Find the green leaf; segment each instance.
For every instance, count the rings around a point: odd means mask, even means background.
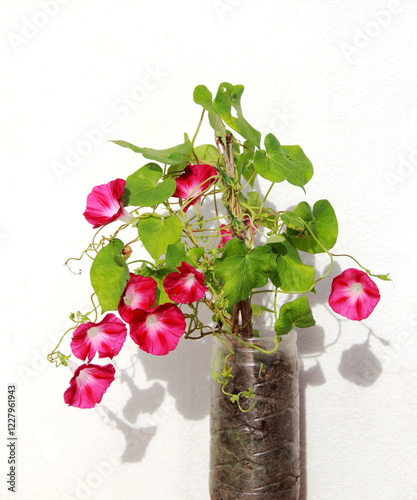
[[[224,143],[226,143],[226,132],[225,127],[220,117],[217,113],[212,99],[212,94],[205,85],[198,85],[194,90],[193,96],[194,102],[202,106],[208,112],[209,122],[215,132],[216,137],[221,137]]]
[[[268,243],[272,247],[273,251],[279,255],[275,272],[271,274],[271,281],[283,291],[292,292],[303,292],[311,289],[314,283],[315,272],[314,267],[303,263],[296,249],[289,238],[287,236],[282,243],[276,243],[272,244]]]
[[[275,243],[281,243],[285,241],[285,237],[279,233],[268,238],[266,242],[269,245],[271,245]]]
[[[199,85],[195,87],[193,94],[193,98],[195,103],[200,105],[207,111],[215,113],[216,111],[213,104],[212,98],[212,94],[205,85]]]
[[[308,300],[306,296],[298,298],[291,302],[282,305],[279,312],[279,317],[275,323],[275,331],[278,336],[281,336],[287,334],[295,327],[306,328],[314,326],[315,322]]]
[[[197,266],[200,259],[204,253],[204,248],[200,247],[192,247],[187,253],[188,261],[190,265]]]
[[[305,155],[302,149],[298,146],[281,146],[277,138],[270,132],[265,138],[264,142],[266,150],[257,150],[254,156],[254,166],[256,171],[265,179],[278,183],[286,180],[290,183],[297,186],[302,187],[310,180],[313,174],[313,168],[311,163]]]
[[[286,211],[282,213],[281,212],[280,217],[281,219],[287,227],[292,229],[296,231],[302,231],[305,229],[305,225],[303,219],[298,215],[294,212],[290,211]]]
[[[131,205],[145,207],[153,207],[167,200],[175,191],[176,187],[176,183],[175,179],[169,178],[160,182],[163,174],[162,168],[158,165],[154,163],[149,163],[127,177],[123,200],[125,205]]]
[[[168,268],[156,269],[151,269],[145,265],[141,270],[140,274],[144,276],[151,277],[155,280],[157,284],[156,293],[156,298],[153,307],[169,302],[173,302],[169,298],[164,288],[163,283],[164,278],[172,271]]]
[[[259,193],[255,191],[250,191],[252,192],[249,192],[247,196],[248,196],[247,203],[249,207],[256,211],[259,211],[262,207],[263,206],[262,199]]]
[[[307,230],[302,233],[296,232],[289,229],[286,231],[291,238],[294,245],[301,250],[310,253],[321,253],[325,251],[323,247],[329,251],[336,243],[338,234],[338,225],[336,215],[333,208],[328,200],[319,200],[314,205],[312,210],[308,202],[302,202],[292,211],[297,214],[309,227],[321,245],[319,245],[313,237],[309,234]]]
[[[260,144],[261,134],[248,123],[243,116],[241,105],[241,97],[244,90],[244,85],[238,85],[234,86],[224,81],[220,86],[213,102],[217,113],[227,125],[237,132],[251,143],[259,148]],[[237,117],[232,115],[232,107],[236,112]]]
[[[186,261],[187,257],[183,243],[178,241],[175,243],[169,244],[166,250],[166,254],[165,258],[167,266],[171,268],[175,268],[181,265],[181,262]]]
[[[139,147],[125,141],[119,140],[115,141],[111,141],[120,146],[131,149],[133,151],[142,154],[145,158],[159,162],[164,164],[173,165],[179,164],[188,161],[188,156],[191,151],[191,143],[187,135],[185,133],[185,142],[181,144],[168,149],[160,150]]]
[[[253,316],[262,316],[263,312],[268,312],[272,313],[275,312],[271,309],[261,305],[252,303],[251,306]]]
[[[371,275],[385,281],[391,281],[391,278],[389,276],[390,273],[384,275],[380,274],[376,275],[373,274]]]
[[[124,244],[120,239],[114,239],[107,245],[100,250],[93,261],[90,271],[90,277],[92,286],[97,296],[101,309],[102,313],[112,310],[117,310],[119,301],[129,279],[129,270],[121,254]]]
[[[226,243],[222,257],[214,262],[214,272],[221,280],[230,305],[246,299],[254,289],[266,285],[268,278],[268,272],[272,271],[275,267],[276,256],[271,251],[270,246],[259,246],[249,251],[244,242],[238,239],[232,239]]]
[[[139,220],[138,225],[139,236],[145,248],[152,257],[157,260],[166,250],[169,244],[176,243],[180,239],[182,231],[182,221],[175,215],[163,218],[152,215],[150,216]]]
[[[250,185],[253,187],[254,182],[256,178],[256,172],[254,172],[253,160],[254,152],[250,149],[244,149],[242,153],[238,157],[236,165],[237,173],[239,179],[242,175],[248,181],[250,178]],[[251,146],[250,142],[246,141],[244,145],[250,148]]]
[[[194,148],[194,150],[198,158],[200,163],[205,164],[215,165],[219,157],[219,153],[217,148],[211,144],[204,144],[206,145],[201,145]]]

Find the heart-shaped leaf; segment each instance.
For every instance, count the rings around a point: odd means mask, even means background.
[[[169,244],[178,242],[181,236],[182,230],[182,221],[175,215],[164,217],[158,217],[154,215],[149,215],[151,216],[139,220],[138,225],[139,236],[145,248],[154,259],[158,259],[166,250]]]
[[[313,168],[311,163],[299,146],[282,146],[274,135],[270,133],[265,138],[264,142],[266,150],[260,150],[256,151],[253,161],[255,169],[261,176],[270,181],[278,183],[285,180],[294,185],[302,187],[310,180],[313,174]]]
[[[176,186],[175,179],[169,178],[161,181],[163,172],[160,166],[154,163],[149,163],[141,168],[131,175],[127,177],[126,182],[125,190],[123,198],[125,205],[131,205],[145,207],[152,207],[167,200],[175,192]]]
[[[338,233],[338,225],[336,215],[332,206],[328,200],[319,200],[314,205],[312,210],[308,202],[302,202],[295,207],[293,212],[301,218],[317,238],[313,238],[306,230],[301,234],[288,228],[287,232],[295,246],[301,250],[310,253],[321,253],[332,248],[336,244]],[[317,243],[317,239],[321,244]]]
[[[279,317],[275,323],[275,331],[278,336],[281,336],[287,334],[295,327],[305,328],[314,326],[315,322],[308,300],[306,296],[302,296],[291,302],[286,303],[281,306],[279,313]]]
[[[90,277],[92,286],[96,294],[103,313],[112,310],[116,310],[121,296],[129,279],[129,270],[121,254],[124,244],[120,239],[115,239],[100,250],[93,261],[90,271]]]

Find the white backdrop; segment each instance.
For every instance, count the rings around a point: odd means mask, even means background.
[[[307,187],[307,195],[289,185],[275,200],[285,208],[291,203],[329,198],[339,216],[340,236],[335,252],[350,252],[377,273],[391,272],[392,283],[378,282],[383,298],[370,318],[360,323],[336,318],[326,304],[329,283],[320,289],[313,305],[317,326],[300,333],[303,461],[303,500],[408,500],[416,498],[417,391],[415,361],[417,353],[416,270],[415,258],[417,194],[417,30],[417,4],[412,0],[357,1],[269,0],[153,0],[18,0],[0,3],[1,109],[0,119],[1,189],[0,237],[2,350],[0,400],[0,497],[41,500],[155,500],[207,500],[209,436],[208,419],[209,342],[183,342],[168,357],[156,358],[127,347],[118,365],[121,374],[104,397],[103,405],[92,410],[67,408],[62,396],[70,377],[69,369],[48,364],[44,356],[69,325],[68,314],[85,306],[90,291],[87,262],[82,275],[73,275],[62,265],[68,256],[78,256],[87,245],[93,232],[82,216],[91,186],[131,174],[138,166],[139,157],[106,141],[119,138],[144,146],[160,148],[180,143],[184,132],[193,133],[201,111],[192,101],[192,88],[203,83],[214,92],[221,81],[245,84],[243,103],[247,118],[264,133],[273,130],[283,144],[300,144],[315,166],[315,175]],[[18,494],[7,493],[6,400],[9,383],[17,384],[18,424]],[[353,264],[346,259],[338,259],[336,273]]]

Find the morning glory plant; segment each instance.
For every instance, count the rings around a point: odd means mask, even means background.
[[[182,144],[162,150],[140,147],[124,141],[112,141],[138,155],[139,168],[125,179],[116,178],[93,188],[87,198],[84,219],[96,230],[91,242],[80,256],[92,259],[90,275],[93,290],[91,311],[71,313],[70,319],[73,323],[47,358],[57,366],[64,365],[72,369],[72,377],[64,394],[65,404],[81,408],[92,408],[99,403],[115,378],[116,370],[112,361],[129,341],[148,354],[159,356],[169,355],[181,341],[215,336],[228,345],[231,354],[235,343],[263,348],[251,340],[260,334],[253,326],[253,316],[273,315],[275,350],[283,337],[296,328],[307,328],[316,324],[308,299],[318,282],[330,277],[335,255],[331,251],[337,242],[338,228],[336,215],[329,200],[319,200],[312,206],[301,199],[291,211],[282,206],[278,211],[268,201],[271,194],[286,182],[303,190],[313,175],[313,166],[301,147],[296,145],[283,146],[271,132],[264,137],[244,118],[241,103],[244,86],[221,83],[215,96],[202,84],[194,89],[194,101],[203,108],[196,131],[191,140],[186,133]],[[388,275],[374,275],[352,257],[357,267],[346,269],[329,284],[329,306],[339,315],[358,321],[368,318],[380,299],[379,289],[371,277],[388,280]],[[314,267],[304,262],[306,254],[328,254],[329,266],[321,276]],[[201,123],[207,118],[213,130],[213,144],[197,144]],[[223,372],[214,376],[225,387],[233,375],[229,360],[225,359]],[[271,183],[264,194],[254,187],[258,176]],[[253,397],[250,388],[245,392],[230,396],[239,406],[239,399]],[[263,306],[261,298],[269,293],[273,298],[271,307]],[[137,248],[147,251],[147,259],[137,259]],[[203,323],[203,310],[208,311],[211,319]]]

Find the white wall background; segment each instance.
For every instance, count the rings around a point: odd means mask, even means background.
[[[176,2],[167,0],[18,0],[0,3],[1,104],[0,129],[1,174],[0,251],[1,279],[0,498],[9,498],[6,488],[6,387],[10,382],[18,385],[18,493],[9,497],[21,500],[155,500],[207,500],[208,451],[208,381],[209,343],[181,342],[177,350],[161,360],[127,348],[118,363],[120,377],[109,389],[101,407],[87,411],[65,407],[62,396],[71,374],[65,367],[57,369],[45,361],[45,355],[69,324],[68,314],[84,306],[90,292],[86,262],[83,276],[72,275],[62,264],[68,256],[76,256],[88,245],[92,232],[82,216],[90,187],[133,172],[139,157],[106,141],[120,138],[150,147],[166,147],[181,142],[183,132],[193,133],[201,111],[192,101],[192,88],[201,83],[215,91],[221,81],[245,84],[244,107],[248,119],[263,132],[274,131],[283,144],[300,144],[316,166],[316,175],[307,187],[307,202],[327,197],[335,207],[340,222],[340,238],[335,251],[352,253],[376,273],[391,272],[392,283],[378,282],[383,298],[371,317],[360,324],[335,317],[325,304],[329,283],[320,289],[314,310],[318,325],[299,334],[303,407],[303,500],[408,500],[417,498],[416,466],[417,410],[416,358],[417,354],[416,270],[417,150],[417,4],[412,0],[327,1],[309,0],[181,0]],[[277,200],[284,208],[303,199],[302,191],[287,186]],[[337,271],[352,266],[350,261],[339,258]],[[70,152],[79,149],[78,160]]]

